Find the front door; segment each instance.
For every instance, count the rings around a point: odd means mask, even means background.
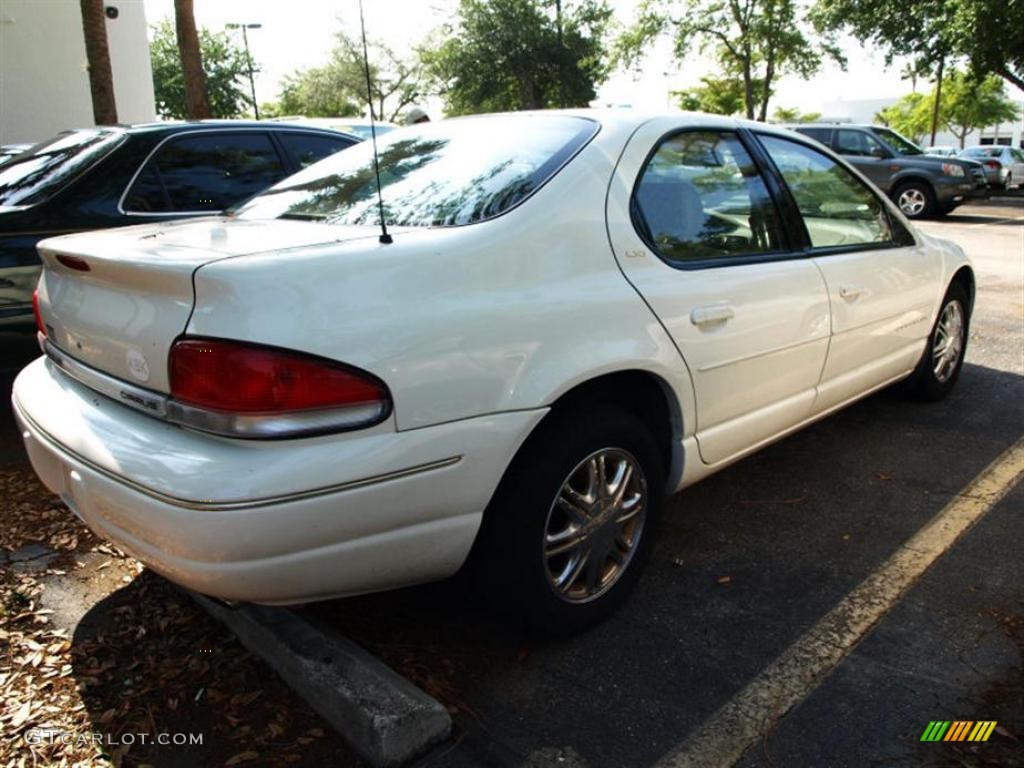
[[[829,333],[828,297],[821,274],[810,258],[796,257],[787,247],[778,213],[761,174],[738,133],[709,123],[704,127],[690,115],[685,130],[672,117],[653,120],[635,132],[619,161],[610,190],[607,215],[612,246],[624,274],[653,310],[675,342],[688,366],[695,389],[697,423],[684,428],[695,431],[702,460],[708,464],[721,463],[761,444],[806,418],[811,412],[817,383],[826,357]]]

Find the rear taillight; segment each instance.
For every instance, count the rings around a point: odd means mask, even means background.
[[[33,311],[38,333],[45,338],[46,332],[42,319],[39,304],[38,288],[33,291],[32,300]]]
[[[988,167],[992,169],[999,169],[1001,166],[1000,162],[993,160],[987,160],[984,164]]]
[[[363,427],[378,423],[389,415],[392,406],[386,386],[371,374],[326,359],[282,349],[222,339],[184,338],[172,345],[169,360],[171,400],[168,404],[168,417],[187,426],[226,435],[261,438],[297,436]]]

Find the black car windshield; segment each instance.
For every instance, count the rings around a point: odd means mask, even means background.
[[[0,206],[27,206],[42,202],[58,190],[68,181],[109,153],[119,142],[124,135],[123,131],[104,129],[85,129],[60,134],[52,139],[37,145],[0,166]]]
[[[424,123],[392,131],[377,140],[385,222],[399,226],[443,226],[471,224],[497,215],[521,202],[543,184],[597,132],[598,124],[588,119],[562,115],[506,115]],[[378,224],[379,217],[371,141],[366,141],[325,159],[274,186],[237,208],[236,215],[247,219],[292,218],[335,224]]]
[[[901,155],[921,155],[925,153],[920,147],[891,129],[875,127],[873,131],[888,144],[890,148]]]

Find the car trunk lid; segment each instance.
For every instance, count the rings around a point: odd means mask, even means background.
[[[312,223],[281,221],[240,221],[222,217],[94,232],[48,239],[38,246],[45,267],[39,285],[40,312],[49,342],[81,363],[134,385],[162,393],[169,392],[167,363],[170,346],[185,330],[194,305],[193,274],[201,266],[222,259],[376,236],[377,229],[369,226],[336,227]]]

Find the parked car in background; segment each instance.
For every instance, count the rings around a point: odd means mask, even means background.
[[[928,155],[918,146],[898,133],[886,127],[867,125],[811,123],[790,125],[792,129],[818,141],[841,155],[891,198],[908,218],[917,219],[947,214],[969,199],[985,195],[987,184],[982,164],[965,158]]]
[[[380,139],[380,206],[368,141],[306,169],[224,216],[54,238],[39,244],[45,266],[38,290],[39,335],[47,355],[22,370],[13,387],[14,410],[33,466],[43,481],[95,530],[170,579],[222,598],[288,604],[385,589],[447,577],[468,562],[488,596],[545,631],[565,633],[591,626],[623,602],[652,546],[663,497],[876,390],[905,379],[925,399],[940,399],[953,388],[963,361],[974,294],[974,274],[961,248],[916,231],[886,197],[826,148],[793,132],[754,122],[700,115],[645,116],[631,110],[582,110],[468,117],[398,128]],[[381,237],[381,207],[393,241]]]
[[[218,213],[250,197],[313,162],[357,143],[354,138],[315,128],[247,121],[205,121],[102,127],[68,131],[35,146],[0,166],[0,327],[33,323],[31,298],[41,264],[35,247],[40,239],[65,233]]]
[[[14,157],[32,147],[32,144],[24,143],[18,144],[9,144],[0,146],[0,164],[2,164]]]
[[[371,138],[371,125],[369,119],[355,118],[312,118],[301,116],[282,116],[284,117],[273,118],[271,122],[282,122],[300,125],[304,125],[337,131],[354,136],[361,140],[365,140]],[[398,127],[396,124],[386,121],[374,121],[373,125],[378,137]]]
[[[928,147],[924,150],[926,154],[947,157],[955,157],[961,152],[960,148],[952,145],[940,145]]]
[[[999,145],[979,145],[964,149],[960,156],[981,162],[986,167],[986,175],[990,185],[997,188],[1008,189],[1015,187],[1024,187],[1024,151],[1011,146]]]

